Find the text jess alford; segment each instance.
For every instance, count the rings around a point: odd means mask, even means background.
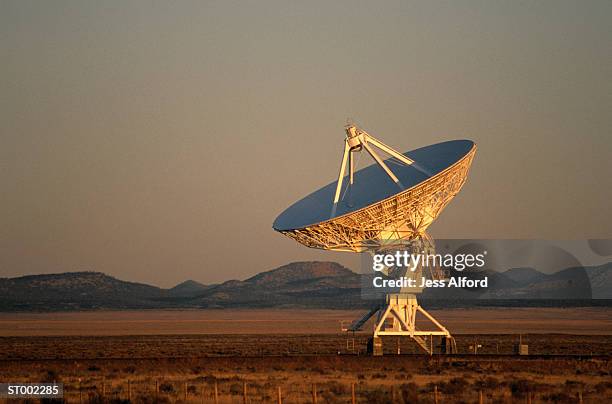
[[[418,283],[416,279],[405,277],[403,277],[396,279],[384,279],[381,277],[377,277],[373,278],[373,286],[377,288],[415,287],[427,288],[434,287],[438,288],[449,287],[472,288],[486,288],[488,285],[488,277],[485,277],[481,279],[469,279],[466,277],[452,277],[447,280],[434,280],[423,278],[422,277]]]

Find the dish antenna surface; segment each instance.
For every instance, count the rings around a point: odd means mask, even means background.
[[[348,124],[345,128],[346,135],[338,179],[298,201],[281,213],[272,224],[274,229],[308,247],[335,251],[368,252],[374,254],[392,250],[408,250],[412,253],[435,252],[434,242],[425,231],[463,186],[476,151],[476,144],[469,140],[457,140],[444,142],[401,153],[371,135],[354,124]],[[377,315],[371,347],[373,354],[382,354],[382,341],[380,337],[385,335],[410,336],[428,353],[433,354],[433,335],[442,337],[442,351],[451,353],[456,349],[451,333],[418,304],[415,294],[421,290],[403,288],[397,293],[386,294],[385,302],[378,304],[349,327],[347,331],[358,331],[372,316]],[[366,151],[376,163],[355,172],[355,154]],[[417,315],[421,315],[434,325],[434,330],[424,330],[417,326]],[[423,277],[423,267],[411,273],[404,268],[399,276]],[[442,277],[440,270],[432,270],[431,277]],[[388,268],[384,272],[398,274],[398,268]],[[380,152],[388,155],[386,159],[381,158]]]

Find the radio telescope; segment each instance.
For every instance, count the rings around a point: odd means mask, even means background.
[[[402,154],[355,125],[349,124],[345,127],[346,137],[338,179],[293,204],[277,217],[273,225],[274,229],[308,247],[327,250],[377,254],[389,251],[402,250],[417,253],[434,253],[435,243],[425,231],[463,186],[476,151],[476,144],[469,140],[454,140],[423,147]],[[456,351],[454,341],[449,331],[419,304],[415,294],[421,291],[417,288],[401,288],[398,293],[388,293],[384,303],[379,303],[361,318],[352,323],[347,331],[358,331],[373,316],[377,315],[371,348],[374,355],[382,355],[382,336],[410,336],[428,353],[433,354],[433,336],[440,336],[442,351],[449,353]],[[434,279],[444,276],[439,270],[432,269],[427,275],[423,267],[409,274],[406,269],[387,268],[385,273],[416,278],[428,275]],[[355,172],[356,155],[365,150],[376,163]],[[434,329],[422,329],[418,317],[423,317]],[[381,158],[380,151],[388,155],[386,159]]]

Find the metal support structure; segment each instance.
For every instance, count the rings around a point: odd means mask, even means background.
[[[450,346],[446,353],[451,353],[456,351],[456,347],[454,339],[449,331],[419,304],[415,295],[409,294],[388,294],[386,300],[386,304],[370,314],[370,318],[377,313],[376,323],[374,328],[373,339],[378,340],[377,344],[382,347],[382,340],[379,338],[385,336],[407,336],[411,338],[425,351],[431,355],[435,353],[431,339],[435,336],[439,336],[446,339],[443,345],[445,346],[450,340]],[[433,324],[432,329],[421,329],[418,324],[419,317],[419,313]],[[350,331],[357,331],[354,327],[361,326],[368,320],[363,318],[347,329]],[[378,355],[382,355],[382,348],[378,349]],[[428,336],[431,342],[426,341]]]
[[[308,247],[337,251],[362,252],[377,252],[394,248],[401,248],[416,242],[422,246],[429,242],[433,248],[433,242],[425,232],[429,226],[464,185],[476,150],[476,144],[461,158],[444,169],[433,174],[413,160],[380,141],[353,124],[345,127],[346,134],[342,159],[332,205],[330,219],[302,227],[278,231]],[[382,354],[382,336],[410,336],[427,352],[433,354],[433,336],[441,336],[443,349],[447,354],[457,350],[454,340],[449,331],[419,304],[415,295],[421,290],[400,290],[400,293],[387,294],[385,303],[380,303],[351,325],[346,331],[359,331],[372,316],[377,316],[373,337],[370,345],[374,354]],[[336,217],[338,203],[348,194],[350,203],[351,189],[354,183],[355,160],[353,154],[364,149],[400,189],[398,193],[347,214]],[[425,175],[426,179],[407,189],[401,184],[400,177],[396,175],[379,155],[375,149],[380,150],[404,165],[412,167]],[[433,329],[425,330],[417,324],[417,317],[423,318],[433,325]],[[347,162],[349,167],[347,192],[342,194]],[[419,276],[423,275],[424,270],[420,270]],[[440,275],[431,273],[433,278]]]
[[[384,162],[368,144],[369,143],[364,143],[363,146],[370,155],[383,169],[387,174],[402,190],[405,189],[405,188],[398,179]]]
[[[391,156],[396,158],[406,165],[414,165],[415,162],[389,146],[380,141],[354,125],[349,125],[345,128],[346,136],[344,150],[335,194],[333,202],[335,214],[335,208],[340,199],[341,191],[345,174],[345,169],[348,156],[349,162],[349,174],[350,180],[349,185],[353,185],[354,161],[352,154],[361,151],[364,147],[368,153],[385,171],[389,177],[403,189],[404,188],[399,180],[390,169],[383,160],[372,148],[369,143]],[[415,168],[430,176],[432,175],[428,171],[424,170],[419,166],[415,164]]]
[[[345,145],[341,164],[339,172],[339,177],[334,198],[334,206],[339,202],[342,185],[342,181],[345,175],[345,170],[347,159],[350,152],[350,148],[347,141]],[[352,172],[351,175],[352,177]]]
[[[433,337],[438,336],[444,339],[444,343],[440,345],[447,354],[456,351],[454,340],[450,332],[418,303],[416,293],[421,293],[421,288],[401,288],[398,293],[391,293],[386,295],[385,303],[374,306],[368,313],[351,324],[346,330],[353,332],[361,330],[366,322],[375,315],[375,320],[373,336],[376,348],[371,352],[375,355],[382,355],[382,336],[406,336],[411,338],[425,351],[430,355],[434,354]],[[420,284],[423,277],[428,277],[432,279],[442,279],[444,275],[439,267],[425,267],[421,265],[413,269],[389,267],[380,272],[393,278],[408,277],[415,280],[415,284]],[[435,245],[432,238],[424,234],[416,236],[413,240],[403,240],[402,250],[409,250],[411,254],[426,251],[430,253],[435,253]]]

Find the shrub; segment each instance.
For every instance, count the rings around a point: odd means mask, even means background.
[[[483,390],[494,389],[498,388],[499,384],[499,382],[496,378],[489,376],[488,377],[481,379],[480,379],[473,383],[477,390]]]
[[[570,389],[580,388],[584,388],[584,383],[580,381],[575,380],[571,380],[567,379],[565,383],[565,386]]]
[[[457,395],[461,394],[465,391],[468,384],[463,378],[456,377],[449,380],[448,382],[440,384],[440,389],[443,393],[453,395]]]
[[[43,382],[49,382],[60,381],[60,377],[58,373],[54,370],[51,369],[46,371],[46,375],[43,376]]]
[[[404,402],[411,403],[419,402],[418,386],[415,383],[411,382],[409,383],[405,383],[400,386],[400,393],[402,397]]]
[[[169,382],[162,382],[159,386],[159,390],[164,393],[173,393],[175,390],[173,385]]]
[[[533,391],[533,387],[530,381],[523,379],[517,379],[519,380],[514,380],[510,382],[510,388],[512,395],[516,397],[520,397],[524,396],[527,392]]]
[[[243,393],[243,385],[238,383],[232,383],[230,387],[230,393],[234,395],[238,395]]]
[[[563,403],[576,402],[575,397],[572,397],[566,393],[562,392],[556,392],[541,396],[545,401],[549,401],[557,403]]]
[[[132,374],[135,373],[136,369],[134,366],[126,366],[128,367],[124,368],[124,372]]]

